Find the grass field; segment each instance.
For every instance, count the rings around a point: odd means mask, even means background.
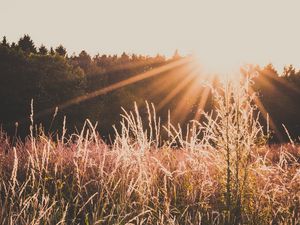
[[[186,130],[170,124],[162,125],[156,116],[154,106],[147,104],[148,118],[142,119],[136,106],[133,112],[124,112],[120,125],[116,130],[115,139],[111,145],[104,143],[96,131],[96,125],[87,120],[85,126],[80,133],[66,136],[64,126],[61,137],[50,137],[44,134],[42,129],[34,129],[34,116],[32,112],[31,134],[24,142],[10,143],[4,132],[0,132],[0,224],[259,224],[300,224],[300,148],[292,142],[288,144],[269,146],[266,142],[268,135],[258,121],[257,109],[254,103],[255,95],[249,91],[247,82],[237,89],[231,85],[215,93],[216,109],[213,114],[203,114],[206,122],[192,121]],[[161,142],[162,131],[168,135],[167,141]]]

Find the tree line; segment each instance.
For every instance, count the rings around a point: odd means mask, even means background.
[[[28,134],[29,122],[29,116],[31,112],[31,100],[33,99],[33,108],[35,113],[54,107],[76,97],[84,96],[89,93],[107,86],[136,74],[144,72],[168,62],[164,56],[158,54],[154,57],[124,53],[119,56],[115,55],[98,54],[92,57],[84,50],[77,55],[68,56],[66,48],[60,45],[55,48],[48,49],[43,45],[37,48],[29,35],[25,35],[16,43],[9,43],[5,36],[0,43],[0,103],[1,107],[0,114],[0,123],[2,128],[11,134],[19,133],[22,136]],[[64,115],[67,117],[68,130],[72,132],[76,129],[80,129],[86,118],[96,121],[103,121],[102,130],[110,130],[106,127],[111,127],[110,123],[118,119],[121,105],[125,107],[137,99],[129,88],[124,88],[116,92],[105,95],[80,104],[76,104],[63,110],[59,109],[54,121],[52,123],[52,115],[55,111],[41,117],[35,117],[36,124],[42,123],[46,130],[56,130],[61,128]]]
[[[98,54],[92,57],[84,49],[78,54],[68,55],[66,48],[62,45],[48,48],[43,45],[37,47],[29,35],[25,35],[16,42],[10,43],[4,36],[0,44],[0,126],[11,135],[26,136],[29,131],[31,108],[31,100],[33,99],[34,120],[36,124],[43,124],[44,130],[52,134],[61,131],[65,115],[67,119],[67,129],[70,133],[81,129],[86,117],[94,122],[99,120],[99,130],[105,139],[109,139],[109,135],[112,131],[112,125],[120,121],[121,106],[128,109],[132,108],[134,102],[141,106],[146,100],[158,106],[164,95],[168,95],[173,90],[185,79],[186,73],[179,66],[163,72],[159,75],[93,98],[84,101],[56,111],[54,107],[72,99],[77,99],[115,83],[164,65],[183,57],[176,53],[169,59],[159,54],[153,57],[133,54],[110,55]],[[271,64],[262,67],[256,66],[255,70],[260,74],[254,80],[253,89],[259,93],[258,97],[265,109],[273,120],[278,133],[285,133],[282,124],[286,125],[292,138],[296,139],[300,132],[300,71],[290,65],[286,66],[280,75]],[[187,89],[183,89],[158,112],[162,118],[162,122],[167,120],[168,109],[174,109],[181,101]],[[197,109],[197,104],[192,104],[186,117],[182,120],[174,121],[184,123],[193,117]],[[205,111],[213,108],[211,93],[209,93]],[[39,116],[37,113],[49,108],[49,113]],[[278,140],[278,135],[274,134],[274,140]],[[200,87],[200,93],[203,93],[204,87]],[[162,84],[166,86],[159,89]]]

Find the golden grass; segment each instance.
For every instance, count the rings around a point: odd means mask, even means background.
[[[204,114],[206,123],[194,121],[187,127],[188,132],[183,132],[183,128],[174,126],[169,123],[164,127],[156,116],[154,106],[147,104],[148,114],[147,122],[142,120],[137,107],[134,112],[124,112],[120,130],[115,127],[116,135],[113,145],[108,145],[103,142],[96,131],[96,126],[87,120],[80,134],[72,134],[68,139],[64,136],[57,140],[45,136],[41,130],[38,136],[31,135],[24,143],[19,143],[13,148],[4,133],[0,133],[0,224],[7,224],[221,224],[300,224],[300,148],[293,144],[274,146],[267,146],[264,141],[265,136],[255,113],[256,108],[252,103],[254,97],[247,92],[248,83],[244,82],[237,88],[229,84],[225,89],[215,93],[217,110],[211,114]],[[168,134],[168,141],[162,142],[160,136],[164,129]]]

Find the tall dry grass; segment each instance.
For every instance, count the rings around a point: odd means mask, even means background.
[[[210,114],[204,113],[205,122],[191,121],[185,132],[183,128],[170,124],[162,125],[155,113],[155,106],[147,104],[148,116],[147,121],[142,121],[137,105],[132,113],[124,110],[119,129],[115,128],[115,138],[112,145],[104,144],[96,130],[98,128],[88,120],[79,134],[74,134],[67,138],[64,126],[62,138],[56,139],[46,136],[41,129],[35,131],[33,111],[30,117],[32,121],[31,134],[26,141],[15,145],[10,144],[4,132],[0,132],[0,224],[300,224],[300,148],[291,144],[270,147],[265,144],[265,135],[259,122],[256,108],[253,102],[255,95],[249,91],[250,79],[245,79],[237,84],[229,83],[214,93],[216,106],[216,110]],[[162,143],[161,132],[167,132],[168,140]]]

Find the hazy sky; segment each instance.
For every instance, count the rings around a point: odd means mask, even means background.
[[[169,55],[176,49],[183,53],[197,53],[202,61],[211,67],[234,65],[238,63],[253,63],[264,64],[272,61],[278,68],[285,64],[293,64],[300,68],[300,1],[278,0],[235,0],[206,1],[196,0],[112,0],[79,0],[53,0],[49,1],[43,0],[0,0],[0,36],[6,35],[9,41],[16,41],[24,34],[30,34],[37,45],[44,44],[49,47],[63,44],[70,54],[85,49],[91,54],[100,53],[120,53],[124,51],[131,53],[140,53],[152,55],[158,53]]]

